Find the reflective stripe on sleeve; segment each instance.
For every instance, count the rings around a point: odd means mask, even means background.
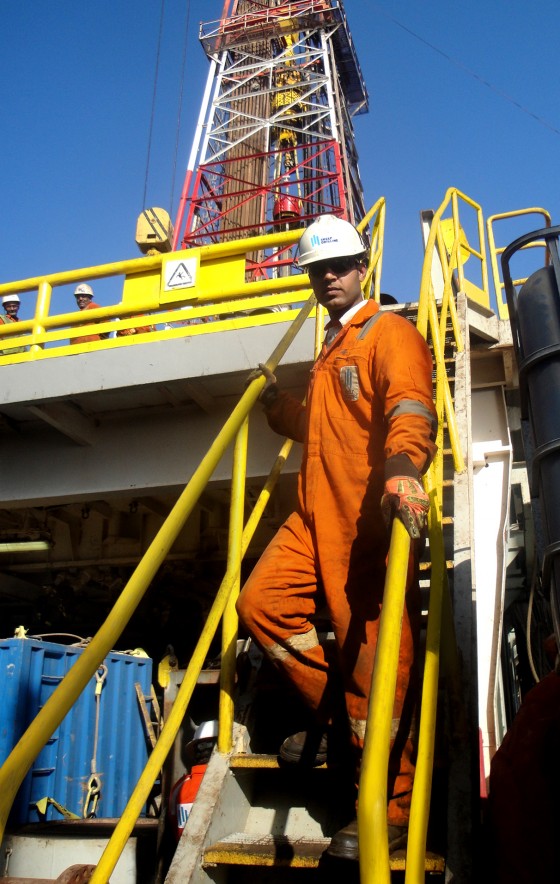
[[[430,424],[434,433],[437,429],[437,421],[431,410],[420,401],[411,399],[403,399],[388,413],[387,420],[405,414],[413,414],[423,416]]]
[[[319,642],[315,627],[312,627],[308,632],[291,636],[286,639],[283,645],[276,643],[264,648],[265,652],[273,661],[282,662],[294,652],[303,652],[318,646]]]

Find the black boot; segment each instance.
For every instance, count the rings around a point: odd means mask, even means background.
[[[346,859],[356,861],[359,859],[358,843],[358,827],[357,818],[334,835],[329,846],[325,852],[330,856],[339,859]],[[400,826],[388,825],[389,854],[406,845],[408,833],[408,828],[404,826]]]
[[[323,730],[315,730],[304,731],[294,734],[285,739],[280,748],[279,755],[282,760],[289,764],[299,764],[310,767],[318,766],[327,763],[327,732]]]

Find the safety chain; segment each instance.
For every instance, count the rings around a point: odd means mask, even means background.
[[[91,761],[91,775],[88,782],[88,788],[84,804],[83,815],[84,819],[95,817],[98,803],[101,796],[101,781],[96,769],[97,765],[97,753],[99,732],[100,704],[101,692],[107,676],[108,670],[106,664],[101,664],[98,669],[95,675],[96,682],[95,689],[95,699],[96,705],[93,753]]]

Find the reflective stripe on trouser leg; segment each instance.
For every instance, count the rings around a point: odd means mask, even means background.
[[[267,655],[295,686],[305,701],[323,722],[329,721],[328,665],[323,648],[318,642],[317,634],[310,620],[316,611],[317,577],[313,545],[310,535],[299,514],[293,513],[280,529],[263,554],[242,590],[237,605],[240,619]]]

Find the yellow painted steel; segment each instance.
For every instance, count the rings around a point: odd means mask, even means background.
[[[405,880],[406,884],[424,884],[425,878],[426,841],[429,819],[437,711],[443,595],[446,590],[446,567],[441,516],[442,512],[441,481],[443,466],[443,457],[441,444],[443,433],[440,434],[438,451],[425,479],[425,487],[430,499],[430,508],[428,519],[432,568],[431,573],[429,607],[417,757],[410,817]]]
[[[33,721],[0,769],[0,840],[3,834],[11,806],[23,779],[37,755],[75,702],[105,656],[114,646],[199,498],[220,459],[233,440],[239,428],[256,401],[266,380],[262,377],[255,380],[245,392],[208,451],[133,574],[107,618],[96,635]],[[315,301],[313,295],[301,310],[299,315],[278,344],[267,364],[274,369],[314,307]]]
[[[224,611],[222,625],[221,667],[220,676],[218,751],[225,754],[231,752],[234,715],[234,695],[238,625],[238,618],[235,607],[240,589],[241,552],[244,516],[246,468],[249,422],[246,417],[237,435],[234,450],[230,508],[227,566],[227,572],[237,574],[236,578],[232,585],[228,601]]]
[[[504,287],[498,262],[498,258],[504,251],[511,237],[508,240],[504,246],[497,247],[494,233],[495,223],[523,216],[535,215],[539,216],[539,223],[531,222],[531,227],[550,227],[552,223],[551,215],[547,210],[537,207],[532,207],[509,212],[496,214],[487,218],[486,224],[494,285],[499,317],[504,320],[509,320],[509,313],[507,303],[504,294]],[[547,247],[543,239],[522,247],[523,250],[538,247]],[[514,286],[520,286],[525,282],[526,278],[513,279]]]
[[[458,219],[458,191],[451,190],[434,218],[426,249],[417,325],[424,337],[431,333],[436,369],[436,409],[438,416],[438,451],[425,478],[425,487],[430,499],[428,522],[432,564],[425,667],[423,683],[418,753],[412,801],[406,864],[406,884],[424,884],[426,868],[426,842],[431,794],[442,624],[445,618],[446,657],[451,683],[458,685],[458,665],[449,595],[442,527],[443,455],[443,423],[447,420],[456,471],[461,471],[464,467],[444,358],[444,337],[448,315],[451,319],[458,346],[462,346],[456,316],[452,285],[453,270],[462,266],[458,250],[463,247],[485,264],[484,250],[477,251],[465,245]],[[360,784],[358,814],[361,884],[390,884],[390,862],[387,845],[387,775],[390,741],[390,730],[393,707],[409,544],[406,528],[394,519],[386,584],[373,677]],[[439,318],[431,276],[434,252],[438,248],[445,281]],[[450,201],[453,209],[453,242],[450,248],[444,242],[439,219]],[[483,268],[483,284],[487,290],[487,277]],[[481,231],[481,216],[478,212],[479,235]],[[466,284],[459,274],[459,286]]]
[[[63,314],[49,314],[51,293],[54,288],[83,281],[125,276],[121,302],[88,311],[88,323],[96,323],[96,331],[105,333],[129,327],[138,314],[152,314],[147,323],[182,323],[182,335],[200,333],[184,323],[186,317],[181,307],[192,302],[202,309],[200,315],[213,320],[211,305],[225,301],[223,313],[266,306],[282,306],[299,301],[309,287],[308,276],[297,274],[245,282],[247,256],[254,251],[287,248],[297,243],[303,229],[299,229],[181,251],[170,254],[149,256],[26,279],[0,285],[0,296],[12,293],[38,292],[33,319],[19,321],[15,330],[3,325],[0,329],[0,342],[4,337],[18,338],[18,345],[30,347],[27,353],[0,356],[1,364],[16,363],[122,346],[130,346],[141,339],[137,336],[74,344],[67,340],[72,337],[72,329],[83,324],[84,318],[78,310]],[[195,262],[199,272],[192,287],[167,291],[165,273],[170,261]],[[267,324],[270,320],[264,313],[238,319],[239,326]],[[178,335],[176,329],[160,328],[142,341],[159,340]],[[217,323],[207,323],[206,333],[222,331],[224,327]],[[236,273],[230,272],[232,264],[239,268]],[[224,261],[229,271],[224,274]],[[45,344],[58,344],[47,348]],[[282,321],[290,319],[284,315]]]
[[[34,759],[71,707],[123,630],[200,496],[218,462],[249,413],[264,385],[264,377],[254,381],[243,395],[144,556],[100,630],[27,730],[0,770],[0,838],[3,833],[15,795]],[[217,626],[233,586],[239,579],[239,557],[236,553],[219,592],[167,723],[93,877],[94,882],[107,881],[129,836],[176,735]],[[32,331],[40,349],[48,328],[75,321],[80,313],[54,317],[47,316],[52,287],[85,278],[90,280],[123,273],[146,273],[161,268],[161,256],[156,256],[28,280],[0,286],[0,294],[39,290],[38,304],[34,320],[22,323],[21,329]],[[300,235],[300,231],[262,237],[200,249],[201,255],[211,253],[212,257],[239,253],[240,247],[248,251],[263,246],[263,240],[278,245],[295,242]],[[241,545],[243,555],[291,445],[286,441],[244,532]],[[313,295],[307,301],[267,362],[272,371],[315,306]],[[295,286],[293,280],[275,280],[251,285],[251,293],[308,288],[308,277],[302,274]],[[89,312],[87,320],[99,318],[99,331],[108,330],[102,322],[127,312],[121,304]],[[379,287],[381,253],[378,248],[369,265],[377,269],[376,282]],[[135,310],[149,310],[151,305],[136,302]]]
[[[243,556],[269,498],[271,492],[293,444],[289,439],[283,445],[270,474],[243,531],[239,561],[236,553],[232,555],[231,565],[223,581],[192,659],[190,663],[169,717],[145,769],[92,877],[92,884],[106,884],[119,858],[156,778],[180,728],[186,709],[220,618],[228,602],[233,587],[238,585],[240,561]],[[297,320],[268,359],[266,366],[274,371],[283,354],[315,306],[315,299],[312,295],[300,313]],[[226,735],[218,738],[218,750],[227,752],[231,747],[231,723],[229,714],[229,698],[225,705],[228,710],[220,724],[220,733],[223,724],[227,729]],[[253,382],[243,398],[251,391],[256,389],[252,405],[264,387],[264,377]],[[316,353],[319,349],[323,323],[319,309],[317,314]],[[375,265],[379,263],[379,257],[375,257]],[[247,442],[239,442],[244,446]]]
[[[239,572],[228,570],[222,582],[180,687],[171,711],[146,767],[108,844],[91,880],[93,884],[107,884],[110,875],[114,869],[145,803],[152,787],[180,729],[200,672],[233,587],[239,579]],[[247,522],[241,539],[241,559],[245,553],[293,443],[288,440],[283,445],[263,489]],[[258,379],[250,386],[262,389],[264,379]],[[267,365],[272,366],[270,360]]]
[[[238,577],[236,573],[229,573],[223,580],[207,618],[202,634],[192,655],[172,708],[140,778],[117,825],[114,830],[91,878],[92,884],[108,884],[111,875],[141,813],[154,783],[182,725],[185,713],[224,610],[233,586]]]
[[[401,521],[396,517],[393,522],[375,662],[373,673],[359,788],[358,809],[358,824],[360,876],[361,884],[390,884],[387,819],[387,782],[392,718],[395,694],[410,542],[409,534]]]
[[[48,282],[44,281],[38,286],[38,294],[33,329],[33,342],[31,346],[31,351],[35,352],[43,348],[37,341],[40,335],[45,331],[44,324],[48,317],[52,292],[52,287]]]
[[[453,264],[458,262],[460,271],[463,263],[457,260],[458,250],[463,243],[460,234],[460,226],[458,214],[458,198],[476,210],[479,228],[483,232],[481,210],[476,203],[452,187],[447,193],[444,200],[434,215],[426,245],[422,274],[417,323],[417,327],[424,338],[428,338],[428,327],[430,331],[436,369],[437,390],[435,395],[443,402],[456,472],[463,472],[465,467],[449,383],[446,373],[444,355],[446,320],[448,312],[451,317],[458,352],[464,348],[457,322],[452,287]],[[451,250],[451,260],[446,259],[447,251],[441,247],[443,236],[440,226],[441,217],[451,203],[453,211],[454,235],[454,243]],[[432,268],[437,247],[444,275],[444,294],[439,318],[432,279]],[[483,284],[488,288],[488,278],[484,242],[483,238],[479,252],[472,249],[470,253],[481,259]],[[487,301],[489,307],[489,294]]]
[[[366,275],[362,287],[366,297],[372,297],[378,302],[380,301],[382,265],[384,246],[384,238],[386,207],[385,198],[380,197],[360,222],[356,225],[359,232],[363,233],[373,220],[370,232],[370,251]]]
[[[21,280],[0,285],[0,295],[38,291],[33,319],[19,321],[16,329],[5,326],[0,327],[0,338],[17,338],[17,345],[29,348],[23,353],[0,356],[1,365],[127,346],[187,335],[208,334],[232,328],[290,321],[291,317],[285,314],[250,313],[258,308],[297,305],[308,295],[309,281],[306,274],[294,274],[246,282],[247,256],[256,251],[287,248],[298,242],[301,229],[205,246],[162,255],[154,255]],[[88,324],[95,324],[97,333],[110,333],[135,326],[138,315],[146,315],[146,324],[160,325],[154,331],[140,335],[112,337],[106,340],[72,344],[72,330],[85,322],[80,311],[49,314],[52,289],[87,279],[91,282],[108,277],[124,277],[121,301],[88,312]],[[369,233],[371,246],[364,289],[367,297],[373,285],[373,297],[379,300],[384,238],[385,202],[381,197],[357,227],[362,231],[371,226]],[[196,268],[194,284],[189,287],[169,290],[166,281],[170,262],[190,264]],[[185,324],[184,305],[190,306],[189,319],[205,319],[204,326]],[[219,318],[212,309],[220,304]]]

